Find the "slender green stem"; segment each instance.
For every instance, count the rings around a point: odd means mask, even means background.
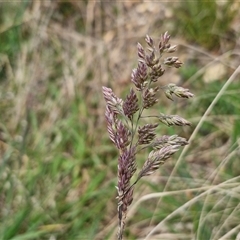
[[[153,115],[151,116],[141,116],[141,118],[158,118],[162,116],[157,116]]]

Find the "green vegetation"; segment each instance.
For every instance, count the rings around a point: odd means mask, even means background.
[[[176,15],[174,16],[178,22],[177,28],[177,32],[184,35],[187,40],[191,41],[192,44],[198,44],[209,49],[213,49],[218,50],[223,40],[232,41],[233,32],[231,32],[229,27],[237,13],[237,5],[234,6],[234,0],[224,2],[212,1],[198,0],[200,1],[185,0],[184,4],[180,3],[175,5],[175,11]]]

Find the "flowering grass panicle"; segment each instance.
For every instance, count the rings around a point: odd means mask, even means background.
[[[186,139],[176,135],[156,137],[156,130],[160,122],[170,127],[171,125],[181,126],[190,125],[190,122],[179,116],[175,115],[166,115],[162,113],[152,116],[143,116],[144,110],[152,107],[158,102],[157,91],[162,90],[168,99],[174,100],[173,96],[180,98],[190,98],[194,96],[189,90],[171,83],[166,86],[156,86],[159,79],[164,73],[166,68],[172,67],[179,68],[182,66],[182,62],[176,57],[168,57],[164,58],[165,54],[176,52],[176,46],[169,43],[170,36],[167,32],[162,35],[157,47],[156,47],[152,38],[147,35],[145,39],[148,46],[147,52],[139,42],[137,46],[139,60],[137,68],[132,70],[131,80],[136,90],[131,88],[125,100],[123,100],[115,95],[111,88],[102,87],[104,98],[106,102],[106,109],[105,114],[109,136],[111,140],[119,150],[118,165],[118,183],[117,187],[118,195],[118,217],[119,223],[118,236],[118,240],[122,240],[128,208],[132,202],[134,186],[142,177],[150,175],[158,169],[163,163],[183,146],[188,144]],[[137,169],[136,158],[137,154],[147,148],[151,149],[147,159],[139,172],[136,176],[135,182],[131,183],[131,180]],[[142,124],[141,121],[143,118],[156,119],[154,123]]]

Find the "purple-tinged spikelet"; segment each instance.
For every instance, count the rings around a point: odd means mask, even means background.
[[[147,124],[142,127],[139,127],[138,130],[138,143],[139,145],[146,144],[150,144],[152,142],[156,135],[155,131],[158,126],[158,124]]]
[[[190,98],[194,96],[189,90],[170,83],[166,86],[156,86],[160,77],[165,73],[165,66],[178,68],[182,66],[182,62],[176,57],[168,57],[162,60],[164,54],[172,53],[176,51],[176,46],[169,43],[170,35],[166,31],[161,37],[158,47],[155,46],[153,38],[147,35],[145,40],[149,48],[145,51],[142,45],[138,42],[137,49],[139,60],[137,68],[132,70],[131,81],[134,85],[137,91],[130,89],[129,93],[124,101],[120,98],[116,96],[111,88],[102,87],[103,96],[106,102],[106,106],[105,115],[109,137],[119,151],[118,164],[118,182],[117,186],[118,196],[118,219],[119,223],[118,234],[118,240],[122,240],[128,208],[133,200],[133,193],[135,184],[143,177],[150,175],[158,169],[169,158],[183,146],[188,144],[186,139],[176,135],[156,137],[156,132],[159,122],[169,126],[175,125],[180,126],[190,125],[191,123],[177,115],[166,115],[161,113],[157,116],[143,116],[143,111],[153,106],[158,102],[158,98],[157,93],[161,88],[168,99],[173,100],[173,95],[180,98]],[[148,147],[152,149],[147,158],[135,181],[131,183],[132,178],[137,169],[136,158],[136,154]],[[159,121],[156,123],[144,123],[140,125],[141,120],[152,117]]]
[[[136,94],[133,89],[131,89],[129,94],[123,104],[123,110],[125,115],[130,119],[132,119],[132,118],[134,114],[135,113],[139,110],[138,99]]]

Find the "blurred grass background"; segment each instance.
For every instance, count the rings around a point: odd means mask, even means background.
[[[136,46],[138,41],[144,44],[144,38],[147,33],[156,40],[167,30],[172,36],[172,43],[180,45],[176,54],[185,63],[180,71],[171,69],[159,80],[162,85],[172,82],[191,89],[196,97],[190,101],[171,102],[160,96],[160,105],[154,110],[166,113],[178,114],[192,122],[193,126],[184,128],[169,128],[161,127],[158,134],[178,134],[189,139],[202,117],[217,95],[222,91],[222,96],[216,103],[192,139],[190,145],[174,171],[174,176],[169,177],[179,156],[175,156],[156,173],[143,181],[135,190],[133,207],[129,214],[126,232],[126,239],[146,239],[147,234],[154,229],[149,239],[239,239],[240,225],[239,199],[240,191],[239,186],[240,88],[239,74],[225,90],[224,86],[239,65],[239,52],[240,48],[239,35],[240,14],[238,1],[187,1],[172,2],[111,1],[70,1],[18,1],[0,2],[0,103],[1,109],[0,134],[0,239],[6,240],[45,239],[113,239],[117,225],[116,212],[117,152],[108,138],[104,117],[105,105],[101,91],[101,85],[112,87],[117,95],[123,97],[131,85],[130,80],[131,69],[137,66],[137,55]],[[141,199],[149,193],[160,193],[164,191],[175,191],[175,195],[160,196]],[[139,166],[144,160],[147,154],[139,157]],[[219,186],[212,191],[207,188],[213,185]],[[200,188],[194,192],[191,188]]]

